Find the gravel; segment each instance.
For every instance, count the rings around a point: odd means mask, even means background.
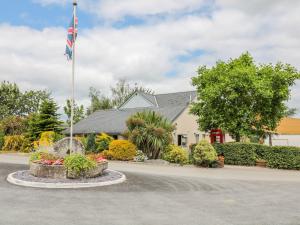
[[[18,171],[12,175],[14,177],[13,178],[24,181],[36,182],[49,183],[95,183],[111,181],[117,180],[121,178],[122,174],[116,171],[109,170],[105,170],[102,176],[101,176],[94,178],[71,179],[57,179],[43,178],[32,176],[29,171],[30,170],[24,170],[22,171]]]

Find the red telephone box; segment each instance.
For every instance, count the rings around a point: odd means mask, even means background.
[[[212,129],[210,132],[210,136],[211,144],[216,143],[224,143],[225,139],[225,133],[224,135],[221,129]]]

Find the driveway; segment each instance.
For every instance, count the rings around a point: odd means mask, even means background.
[[[127,181],[121,184],[90,189],[68,190],[52,190],[20,187],[9,184],[5,181],[7,174],[19,170],[27,169],[26,157],[10,155],[0,155],[0,225],[34,225],[39,224],[48,225],[67,225],[71,224],[80,225],[152,225],[156,224],[163,225],[239,225],[250,224],[261,225],[300,224],[300,172],[241,167],[227,167],[223,169],[203,169],[191,167],[161,166],[114,162],[110,162],[110,168],[124,172],[127,177]]]

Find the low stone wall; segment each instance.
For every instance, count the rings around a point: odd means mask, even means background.
[[[92,178],[97,177],[102,175],[104,171],[108,168],[108,162],[103,162],[97,163],[97,167],[93,169],[82,173],[83,174],[78,174],[74,173],[71,171],[67,171],[63,165],[45,165],[37,163],[31,162],[30,165],[30,174],[36,177],[46,178],[59,179],[64,179],[69,178],[73,179],[86,178]]]

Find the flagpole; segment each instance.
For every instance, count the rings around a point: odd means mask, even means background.
[[[73,153],[73,129],[74,111],[74,91],[75,93],[74,88],[75,84],[74,80],[75,74],[75,47],[76,29],[76,13],[77,1],[75,0],[73,0],[73,36],[72,55],[72,79],[71,84],[72,82],[71,105],[71,116],[70,121],[71,119],[70,134],[70,153]]]

